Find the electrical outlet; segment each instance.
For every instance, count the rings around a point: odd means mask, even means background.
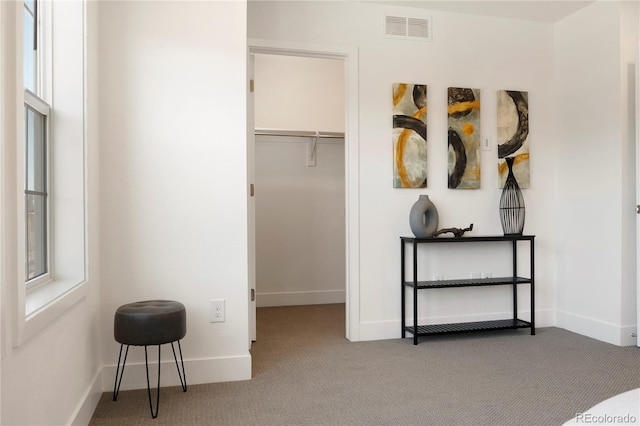
[[[221,322],[225,321],[225,299],[210,299],[210,323]]]

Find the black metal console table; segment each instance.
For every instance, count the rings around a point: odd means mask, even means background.
[[[476,331],[525,328],[531,328],[531,335],[535,335],[535,318],[534,241],[535,235],[509,235],[505,236],[481,236],[454,238],[428,238],[400,237],[401,241],[401,337],[405,339],[405,332],[413,334],[413,344],[417,345],[419,336]],[[512,276],[504,277],[418,281],[418,245],[423,244],[447,244],[476,243],[481,242],[505,242],[511,244],[513,269]],[[487,286],[502,286],[509,285],[513,287],[513,318],[488,321],[446,324],[418,325],[418,290],[442,288],[453,288]],[[517,287],[523,284],[530,284],[530,321],[525,321],[517,318]],[[519,241],[529,242],[530,264],[530,273],[528,278],[517,276],[517,245]],[[406,325],[405,292],[407,288],[413,289],[413,325]],[[405,249],[408,244],[412,247],[413,259],[413,280],[407,280],[405,276]]]

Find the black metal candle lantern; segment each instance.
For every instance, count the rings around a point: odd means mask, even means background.
[[[525,214],[525,205],[523,196],[513,172],[512,168],[514,159],[513,157],[506,157],[505,160],[508,166],[508,174],[505,182],[500,200],[500,217],[504,235],[522,235],[524,226]]]

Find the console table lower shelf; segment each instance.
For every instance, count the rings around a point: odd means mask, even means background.
[[[413,326],[405,326],[405,331],[418,336],[471,332],[480,331],[501,330],[510,329],[531,328],[532,326],[530,322],[518,319],[505,319],[503,320],[498,320],[475,322],[456,323],[446,324],[419,325],[416,332]]]

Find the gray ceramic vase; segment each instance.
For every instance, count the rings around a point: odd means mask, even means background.
[[[417,238],[431,238],[437,230],[438,224],[438,211],[427,195],[420,195],[418,199],[411,209],[409,218],[411,230]]]

